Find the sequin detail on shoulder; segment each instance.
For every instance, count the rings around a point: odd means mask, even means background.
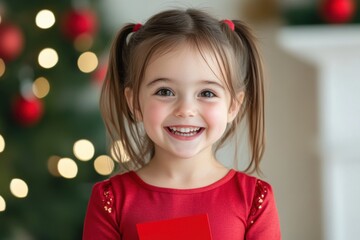
[[[106,184],[105,184],[102,198],[103,206],[105,211],[109,213],[112,213],[113,211],[113,202],[114,200],[113,195],[112,188],[111,184],[109,180],[108,179]]]
[[[262,205],[267,195],[268,191],[268,189],[264,182],[260,180],[257,180],[256,184],[254,197],[250,213],[250,217],[251,217],[255,216],[257,212],[261,209],[262,209]],[[254,222],[254,220],[253,220],[249,223],[253,224]]]

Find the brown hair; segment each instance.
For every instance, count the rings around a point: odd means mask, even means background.
[[[132,89],[134,94],[133,101],[134,108],[139,108],[138,95],[141,82],[148,64],[151,57],[165,53],[176,47],[179,43],[185,41],[195,47],[203,55],[205,51],[213,53],[222,71],[222,76],[231,95],[232,103],[236,100],[236,94],[240,91],[244,91],[245,96],[239,113],[216,145],[215,151],[219,149],[229,138],[233,136],[242,119],[246,116],[248,124],[248,134],[251,151],[251,159],[245,172],[259,172],[259,164],[264,151],[264,95],[262,66],[259,54],[255,43],[255,39],[250,30],[243,22],[237,20],[233,21],[235,28],[233,32],[224,21],[219,21],[205,13],[194,9],[185,10],[170,10],[159,13],[150,18],[138,31],[133,32],[135,24],[126,24],[119,32],[114,41],[110,52],[109,67],[103,86],[100,101],[102,114],[112,145],[116,149],[113,154],[123,167],[121,170],[131,170],[139,168],[148,162],[154,154],[154,145],[135,118],[126,101],[124,92],[127,87]]]

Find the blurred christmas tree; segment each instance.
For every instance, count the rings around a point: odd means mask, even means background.
[[[98,99],[99,91],[106,67],[104,60],[109,42],[108,34],[103,29],[98,5],[100,1],[65,0],[59,1],[27,0],[0,0],[0,239],[81,239],[83,220],[92,184],[102,179],[113,170],[113,161],[108,157],[101,156],[106,152],[103,124],[98,109]]]

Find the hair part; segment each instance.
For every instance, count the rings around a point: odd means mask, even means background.
[[[139,108],[139,90],[147,67],[152,58],[169,52],[181,43],[189,44],[199,51],[205,60],[205,53],[212,53],[222,72],[220,78],[224,80],[231,96],[231,105],[237,100],[236,96],[240,91],[244,91],[245,96],[239,113],[214,148],[215,152],[227,142],[234,135],[238,144],[236,130],[245,116],[248,123],[248,134],[251,153],[251,159],[245,172],[260,172],[259,164],[264,152],[264,95],[262,63],[255,43],[255,39],[248,27],[241,21],[234,21],[235,28],[233,32],[227,24],[212,17],[201,11],[193,9],[185,10],[168,10],[155,15],[151,18],[137,31],[133,32],[134,24],[126,24],[118,33],[114,40],[110,51],[108,71],[102,88],[100,100],[100,107],[103,118],[110,140],[113,157],[118,160],[123,170],[135,170],[145,165],[154,155],[154,145],[138,122],[133,111]],[[129,108],[125,95],[125,88],[131,88],[134,94],[132,105],[134,109]]]

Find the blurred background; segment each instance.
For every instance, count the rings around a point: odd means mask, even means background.
[[[107,68],[107,55],[111,40],[117,30],[126,22],[144,22],[152,15],[161,10],[176,7],[196,7],[207,11],[220,19],[241,19],[247,21],[257,35],[264,60],[266,76],[266,109],[267,145],[262,167],[264,173],[261,177],[273,185],[280,217],[283,239],[295,240],[312,239],[357,239],[359,235],[360,197],[360,153],[357,146],[360,142],[360,84],[358,70],[360,66],[360,0],[210,0],[206,1],[196,0],[181,1],[109,0],[18,1],[0,0],[0,240],[65,239],[81,239],[83,220],[92,185],[117,171],[116,164],[107,153],[105,132],[98,108],[99,91]],[[237,148],[245,152],[239,160],[239,169],[246,165],[246,142],[239,145],[230,144],[218,153],[219,160],[232,167],[233,155],[228,151]]]

